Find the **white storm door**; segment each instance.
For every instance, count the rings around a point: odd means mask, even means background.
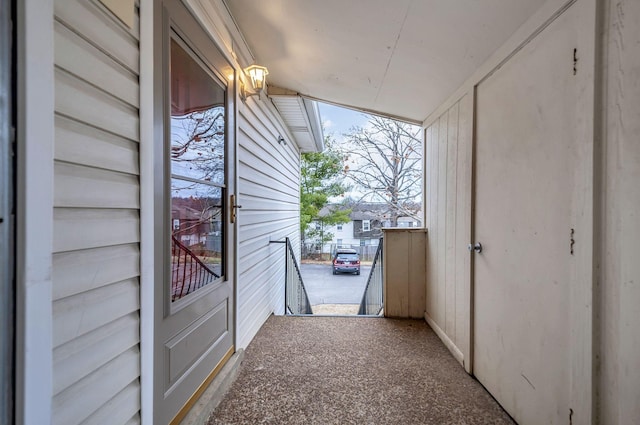
[[[229,212],[229,203],[234,191],[234,161],[235,157],[233,69],[181,2],[170,0],[164,2],[162,27],[163,85],[163,114],[162,170],[156,170],[160,195],[158,229],[156,243],[157,281],[155,339],[155,418],[158,423],[178,423],[219,369],[234,352],[234,227]]]

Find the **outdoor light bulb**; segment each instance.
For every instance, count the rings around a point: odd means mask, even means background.
[[[253,65],[245,69],[251,79],[252,85],[255,90],[263,90],[265,83],[266,75],[268,75],[268,70],[264,67]]]

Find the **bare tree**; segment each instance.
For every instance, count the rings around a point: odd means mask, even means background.
[[[422,143],[419,127],[387,118],[372,116],[366,126],[353,128],[345,136],[347,140],[339,149],[344,154],[345,174],[354,184],[355,190],[360,192],[364,200],[385,202],[388,206],[386,217],[392,226],[396,226],[400,217],[410,217],[416,220],[420,220],[422,177]]]

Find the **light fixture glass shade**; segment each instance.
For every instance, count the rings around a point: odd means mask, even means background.
[[[245,69],[245,71],[249,76],[251,80],[252,85],[254,89],[259,91],[263,89],[265,85],[266,80],[266,76],[269,73],[266,67],[256,65],[252,65]]]

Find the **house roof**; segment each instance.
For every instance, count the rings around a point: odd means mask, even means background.
[[[336,209],[342,210],[351,209],[352,211],[349,216],[353,220],[374,220],[382,218],[384,214],[388,211],[390,207],[387,203],[380,203],[360,202],[358,203],[332,204],[327,205],[320,210],[319,216],[327,215],[331,209],[335,210]]]
[[[254,61],[269,68],[268,84],[280,87],[309,99],[316,99],[420,123],[444,101],[532,15],[544,4],[546,0],[348,0],[223,0],[248,44]]]

